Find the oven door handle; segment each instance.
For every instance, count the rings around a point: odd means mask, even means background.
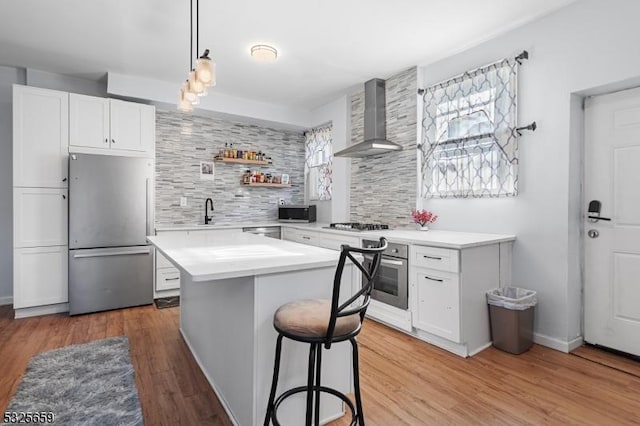
[[[403,261],[397,260],[392,260],[384,258],[382,259],[381,260],[381,264],[385,265],[398,266],[403,266]],[[371,262],[373,261],[373,257],[364,256],[364,260]]]

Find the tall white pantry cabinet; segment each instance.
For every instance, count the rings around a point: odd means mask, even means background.
[[[13,96],[13,169],[14,257],[13,261],[14,279],[14,308],[17,313],[20,309],[46,305],[56,305],[52,312],[65,311],[68,300],[68,258],[67,225],[68,210],[67,193],[68,184],[67,173],[68,147],[69,95],[64,92],[14,85]]]
[[[13,85],[13,302],[16,318],[68,311],[68,163],[69,151],[104,154],[130,155],[155,157],[155,108],[151,106],[116,100],[78,95],[64,92],[19,85]],[[108,143],[96,147],[92,136],[99,133],[101,142],[106,135]],[[124,143],[122,147],[111,146],[112,134]],[[70,147],[70,137],[74,144]]]

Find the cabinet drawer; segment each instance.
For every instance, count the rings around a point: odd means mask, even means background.
[[[318,233],[314,232],[305,231],[291,228],[283,228],[283,239],[286,240],[314,246],[321,246],[320,237]]]
[[[360,247],[360,242],[359,238],[334,235],[323,234],[320,240],[320,246],[324,248],[335,250],[340,250],[341,245],[345,244],[354,247]]]
[[[171,262],[158,251],[156,249],[156,267],[157,269],[168,268],[175,268]]]
[[[415,288],[415,311],[413,315],[413,323],[414,327],[455,342],[461,342],[460,319],[459,278],[457,274],[434,270],[411,269],[411,283]]]
[[[180,271],[177,269],[172,267],[170,268],[164,268],[156,270],[156,291],[162,291],[180,288]]]
[[[459,251],[457,250],[446,249],[424,246],[411,246],[411,266],[416,267],[427,268],[442,271],[447,271],[455,273],[459,273]]]

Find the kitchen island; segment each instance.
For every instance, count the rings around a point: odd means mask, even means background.
[[[201,233],[153,236],[147,238],[180,272],[181,287],[180,330],[195,359],[234,423],[243,426],[263,424],[272,376],[276,339],[277,335],[272,324],[273,315],[278,306],[293,300],[312,298],[330,298],[339,252],[331,250],[234,231],[228,231],[216,235]],[[350,344],[338,343],[323,354],[323,384],[348,394],[352,388]],[[305,384],[309,349],[308,345],[284,339],[278,391]],[[279,418],[284,425],[302,423],[305,407],[304,393],[289,399],[279,410]],[[323,394],[321,404],[321,417],[323,424],[344,414],[341,401]],[[352,290],[353,265],[347,263],[343,277],[343,301]]]

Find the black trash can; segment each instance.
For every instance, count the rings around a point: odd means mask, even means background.
[[[520,354],[527,351],[533,344],[534,313],[537,302],[535,291],[512,287],[505,287],[492,290],[487,293],[487,299],[489,307],[491,335],[494,347],[513,354]]]

